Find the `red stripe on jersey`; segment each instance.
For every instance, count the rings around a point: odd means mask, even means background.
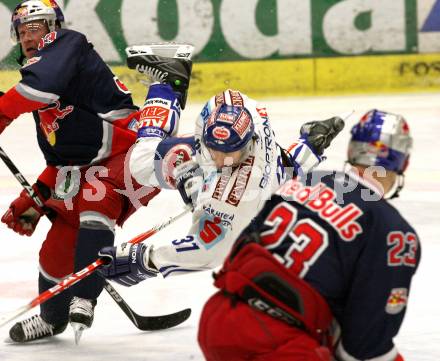
[[[48,165],[43,171],[38,178],[38,182],[39,181],[43,183],[50,188],[55,188],[57,173],[58,173],[58,169],[54,166]]]
[[[13,87],[4,94],[0,99],[0,113],[1,113],[12,119],[16,118],[21,114],[33,111],[46,106],[48,104],[30,100],[24,97],[16,91],[15,87]]]

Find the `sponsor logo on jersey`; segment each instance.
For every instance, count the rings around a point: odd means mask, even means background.
[[[232,222],[235,216],[234,214],[229,214],[225,212],[217,210],[210,204],[208,205],[204,205],[203,207],[203,211],[204,209],[205,213],[209,214],[215,217],[219,217],[221,220],[223,225],[230,228],[232,227]]]
[[[56,31],[52,31],[44,36],[42,39],[40,39],[38,46],[38,50],[40,50],[44,48],[46,46],[52,43],[56,40],[57,36],[57,32]]]
[[[408,295],[408,289],[406,288],[393,288],[391,291],[386,304],[385,311],[389,314],[396,314],[402,311],[405,307],[407,303]]]
[[[213,130],[212,135],[213,133],[214,138],[224,141],[230,138],[230,131],[226,128],[222,126],[216,126]]]
[[[46,137],[47,140],[51,146],[55,146],[56,142],[56,132],[59,128],[59,120],[64,119],[68,114],[73,113],[74,107],[70,105],[62,108],[59,101],[54,102],[47,107],[39,110],[38,111],[40,122],[40,127]]]
[[[130,90],[129,90],[123,82],[116,76],[114,76],[113,79],[117,87],[122,93],[127,94],[131,94]]]
[[[22,67],[22,69],[27,67],[40,61],[42,57],[40,56],[36,57],[33,57],[27,60],[25,64]]]
[[[229,174],[222,174],[217,182],[216,186],[213,193],[212,198],[219,200],[221,199],[223,195],[230,178],[231,178],[231,175]]]
[[[233,125],[232,127],[237,133],[240,137],[242,140],[248,132],[251,126],[252,120],[250,116],[247,112],[243,110],[240,115],[239,117]]]
[[[351,241],[355,239],[357,235],[363,232],[362,226],[356,220],[364,214],[355,203],[351,203],[341,206],[335,202],[336,198],[336,194],[332,188],[326,186],[324,183],[319,183],[313,187],[304,185],[296,180],[288,180],[276,193],[287,200],[291,199],[303,205],[314,212],[334,228],[342,239],[346,241]]]
[[[250,156],[242,163],[241,163],[238,169],[236,179],[228,196],[226,203],[230,204],[236,207],[238,206],[244,194],[251,175],[252,170],[252,166],[254,162],[254,156]]]
[[[257,108],[258,113],[262,117],[263,121],[263,125],[264,141],[261,146],[264,146],[265,156],[265,163],[263,171],[263,175],[259,183],[259,187],[263,189],[268,185],[271,175],[272,163],[274,159],[273,150],[273,134],[268,117],[267,113],[265,108]]]
[[[145,107],[141,110],[140,117],[140,128],[148,126],[152,126],[157,127],[164,129],[166,126],[169,118],[170,112],[170,102],[162,99],[154,98],[155,99],[150,99],[145,103]]]
[[[222,240],[225,236],[226,230],[222,223],[222,219],[219,217],[206,214],[200,218],[199,223],[199,228],[198,237],[200,241],[206,249],[209,249]]]

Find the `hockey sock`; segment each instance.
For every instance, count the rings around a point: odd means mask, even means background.
[[[69,315],[69,305],[72,295],[69,288],[63,292],[57,295],[40,305],[40,314],[43,319],[48,323],[52,325],[57,326],[63,323],[67,323]],[[39,286],[39,292],[40,294],[45,291],[54,286],[56,284],[47,279],[39,272],[39,278],[38,282]]]
[[[95,261],[98,257],[98,251],[102,248],[108,246],[112,246],[114,242],[114,233],[109,229],[102,226],[100,230],[98,227],[89,227],[81,225],[78,233],[74,266],[76,272],[82,269]],[[79,297],[87,299],[96,299],[103,290],[104,282],[103,278],[95,272],[90,275],[73,286],[72,287],[72,291],[73,295]]]

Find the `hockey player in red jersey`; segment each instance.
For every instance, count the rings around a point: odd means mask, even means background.
[[[291,180],[284,184],[266,204],[255,220],[239,237],[220,271],[215,274],[215,284],[220,290],[207,301],[200,319],[198,340],[207,361],[235,360],[278,361],[290,360],[324,361],[404,361],[392,341],[402,323],[408,300],[411,281],[420,260],[420,244],[414,230],[386,199],[397,196],[403,184],[403,175],[407,166],[412,142],[407,123],[402,116],[376,110],[367,113],[353,128],[348,150],[348,162],[352,168],[345,172],[311,172],[304,180]]]
[[[39,253],[39,292],[43,292],[68,275],[81,269],[95,260],[99,249],[113,244],[116,224],[121,226],[137,206],[144,205],[160,191],[156,188],[142,188],[129,174],[128,169],[123,169],[126,153],[136,140],[135,118],[138,108],[133,104],[130,93],[111,71],[82,33],[64,28],[64,15],[54,0],[30,0],[19,3],[13,11],[11,22],[11,39],[20,44],[23,59],[27,60],[20,70],[23,79],[0,97],[0,134],[20,115],[27,112],[33,112],[39,145],[44,155],[47,165],[33,185],[34,190],[50,211],[52,223]],[[70,319],[79,336],[81,330],[91,326],[96,300],[103,289],[103,280],[97,275],[92,275],[41,306],[41,313],[17,323],[10,329],[10,336],[14,342],[31,341],[63,332]],[[20,235],[31,236],[44,212],[23,190],[0,220]],[[131,203],[127,192],[121,192],[129,189],[142,191],[138,204]]]

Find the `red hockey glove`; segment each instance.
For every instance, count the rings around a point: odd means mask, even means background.
[[[26,190],[23,190],[18,198],[13,201],[10,206],[1,219],[2,222],[4,223],[15,232],[21,235],[31,236],[35,230],[41,216],[45,214],[45,213],[33,200],[29,195]],[[38,182],[33,185],[32,187],[40,199],[45,200],[49,197],[50,191],[46,186]]]

